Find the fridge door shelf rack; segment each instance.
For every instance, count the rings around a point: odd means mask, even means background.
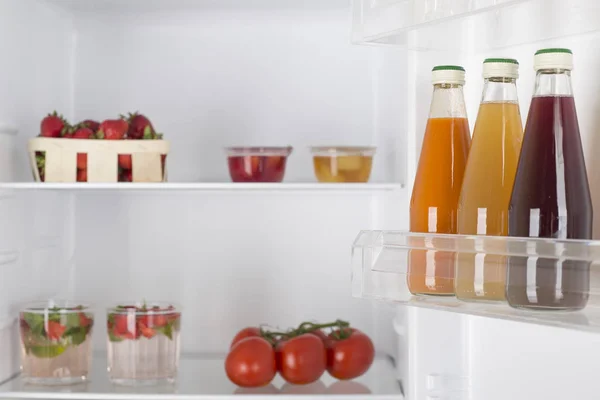
[[[396,231],[362,231],[353,244],[352,259],[352,291],[355,298],[366,298],[404,304],[409,306],[440,310],[471,315],[558,327],[600,334],[600,241],[541,239],[408,233]],[[481,273],[474,272],[473,285],[477,287],[477,278],[484,282],[485,268],[500,268],[503,272],[507,268],[521,273],[523,281],[517,284],[533,303],[541,299],[545,290],[555,291],[557,297],[575,295],[587,300],[585,307],[578,311],[568,311],[556,309],[513,308],[504,301],[461,301],[454,297],[426,296],[413,296],[409,290],[408,279],[415,276],[426,279],[433,270],[409,268],[411,253],[422,253],[420,260],[427,260],[429,267],[432,260],[452,260],[456,269],[467,266]],[[516,283],[508,279],[508,283],[502,283],[507,290],[517,288]],[[490,256],[495,262],[486,264]],[[460,253],[462,262],[456,262]],[[569,279],[577,280],[575,286]]]
[[[466,52],[471,51],[485,51],[587,33],[600,30],[600,3],[583,0],[571,0],[567,2],[563,0],[355,0],[353,4],[353,42],[359,44],[397,45],[417,50],[445,50]]]

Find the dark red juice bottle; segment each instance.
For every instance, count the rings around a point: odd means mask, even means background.
[[[545,49],[537,52],[535,58],[536,80],[535,93],[531,104],[509,209],[509,235],[517,237],[532,237],[566,239],[591,239],[593,211],[571,82],[571,71],[573,67],[573,55],[569,49]],[[584,262],[564,261],[530,256],[526,257],[511,257],[508,267],[506,293],[509,305],[519,308],[577,310],[585,307],[589,296],[589,264]]]

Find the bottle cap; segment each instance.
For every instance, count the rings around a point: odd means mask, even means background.
[[[554,69],[573,70],[573,54],[570,49],[560,48],[551,48],[547,49],[542,49],[536,52],[534,60],[534,67],[535,71],[543,69]]]
[[[441,65],[433,68],[432,73],[432,84],[450,84],[465,85],[465,70],[462,66],[448,65]]]
[[[495,78],[502,78],[519,79],[519,65],[518,61],[514,59],[504,58],[489,58],[484,61],[483,70],[483,75],[484,79]]]

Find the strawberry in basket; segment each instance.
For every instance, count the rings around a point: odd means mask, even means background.
[[[57,138],[62,137],[66,132],[68,125],[67,121],[60,115],[59,116],[55,110],[52,114],[48,114],[41,122],[40,131],[40,137]]]

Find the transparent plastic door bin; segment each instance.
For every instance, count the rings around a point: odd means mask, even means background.
[[[563,326],[586,330],[600,331],[600,242],[594,241],[427,234],[400,232],[365,231],[360,233],[353,246],[352,283],[354,296],[401,302],[423,307],[449,309],[460,312]],[[453,297],[431,296],[414,296],[409,291],[407,281],[415,279],[431,285],[440,284],[435,280],[444,279],[447,285],[461,286],[469,295],[467,301],[460,301]]]

